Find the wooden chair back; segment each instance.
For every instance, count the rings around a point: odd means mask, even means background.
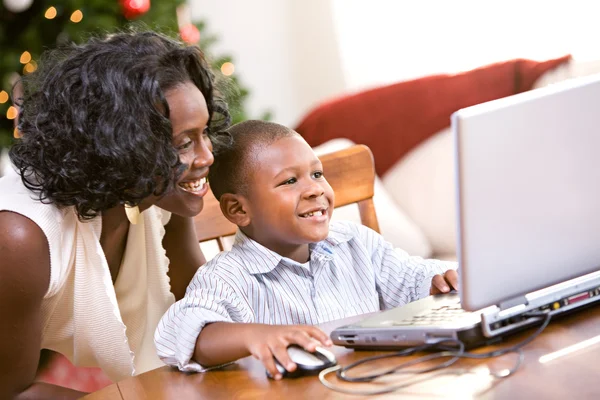
[[[371,150],[366,145],[355,145],[351,147],[320,156],[325,177],[334,190],[335,196],[335,208],[354,203],[357,203],[362,224],[379,233],[379,226],[373,201],[375,174],[374,162]],[[199,242],[216,240],[220,251],[225,250],[223,238],[235,234],[237,226],[228,221],[223,215],[218,202],[210,190],[204,198],[204,209],[195,219],[195,228]]]

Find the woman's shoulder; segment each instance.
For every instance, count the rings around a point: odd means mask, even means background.
[[[21,290],[21,296],[43,297],[47,292],[50,282],[50,252],[47,238],[40,226],[30,219],[18,213],[3,211],[0,215],[0,257],[0,275],[3,281],[2,290]]]
[[[18,258],[16,262],[28,273],[47,277],[49,282],[43,285],[48,289],[44,294],[49,295],[58,287],[68,272],[68,266],[63,262],[64,244],[70,242],[64,238],[76,232],[75,226],[77,219],[73,207],[58,208],[55,204],[41,201],[38,195],[25,187],[20,176],[16,172],[12,171],[0,178],[0,216],[0,228],[4,236],[0,243],[10,243],[10,248],[2,248],[0,258],[8,257],[7,252],[13,251],[18,243],[23,253],[13,255]],[[27,261],[29,256],[38,259],[41,252],[47,259],[43,264],[36,262],[32,264]]]

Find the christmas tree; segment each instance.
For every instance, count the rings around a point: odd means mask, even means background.
[[[218,39],[213,35],[207,34],[205,22],[192,23],[189,17],[189,12],[185,0],[164,0],[158,1],[140,0],[0,0],[0,149],[11,145],[14,135],[18,135],[14,128],[14,119],[18,111],[12,106],[11,94],[13,85],[21,75],[34,71],[41,54],[44,50],[71,42],[80,43],[91,35],[121,30],[131,25],[141,25],[182,39],[187,43],[199,45],[210,61],[216,75],[225,81],[227,89],[224,94],[228,100],[234,122],[238,122],[248,118],[244,110],[244,103],[248,96],[248,90],[243,87],[234,71],[234,64],[229,56],[213,56],[210,52],[210,46]],[[259,118],[268,119],[270,114],[266,113]]]

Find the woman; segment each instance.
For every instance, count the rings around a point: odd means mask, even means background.
[[[154,32],[122,33],[50,53],[39,70],[23,79],[24,96],[20,105],[19,130],[22,135],[9,152],[16,170],[0,179],[0,320],[5,328],[0,330],[0,398],[34,398],[79,397],[81,393],[47,384],[33,382],[41,348],[60,352],[78,366],[99,366],[114,381],[161,366],[152,341],[157,321],[177,297],[181,298],[196,269],[205,262],[196,240],[192,218],[202,210],[208,170],[213,161],[211,140],[230,123],[226,105],[215,96],[212,76],[198,47],[186,47]]]

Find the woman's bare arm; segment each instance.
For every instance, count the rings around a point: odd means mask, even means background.
[[[186,289],[192,278],[199,267],[207,262],[199,246],[194,227],[193,218],[181,217],[173,214],[169,222],[165,227],[165,235],[163,239],[163,245],[170,262],[168,274],[170,278],[171,289],[177,300],[183,298]]]
[[[50,259],[47,239],[40,228],[33,222],[24,216],[3,210],[0,214],[0,320],[3,326],[0,330],[0,398],[17,399],[36,399],[75,398],[82,397],[82,393],[58,386],[34,382],[39,359],[41,336],[41,304],[49,285],[50,277]]]

